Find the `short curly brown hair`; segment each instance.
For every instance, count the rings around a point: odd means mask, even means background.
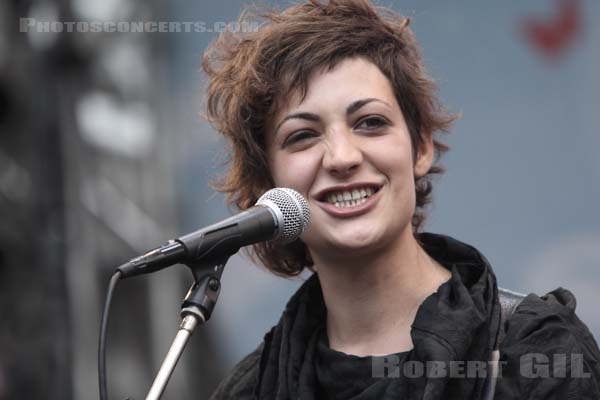
[[[265,137],[267,122],[286,98],[293,92],[299,90],[303,98],[306,94],[309,80],[314,72],[324,69],[332,70],[341,60],[352,57],[363,57],[376,65],[389,80],[406,121],[411,137],[413,157],[426,135],[432,135],[437,160],[449,148],[437,139],[437,133],[447,132],[455,117],[443,109],[436,95],[436,84],[426,75],[418,45],[409,26],[410,19],[388,9],[373,6],[368,0],[331,0],[324,3],[318,0],[312,0],[304,4],[295,5],[281,12],[273,10],[246,10],[240,18],[239,26],[260,26],[255,32],[241,33],[225,32],[203,53],[202,66],[209,79],[207,98],[208,119],[228,140],[231,156],[226,174],[213,184],[216,190],[227,193],[229,203],[243,209],[253,206],[262,193],[275,186],[267,162]],[[268,242],[255,245],[249,253],[253,260],[261,263],[277,275],[294,276],[313,264],[305,244],[299,239],[290,244],[281,245]],[[415,179],[416,209],[411,221],[415,234],[425,221],[424,207],[431,201],[431,175],[442,173],[444,169],[435,163],[426,175]]]

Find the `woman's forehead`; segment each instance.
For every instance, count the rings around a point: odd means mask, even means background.
[[[395,103],[394,90],[390,81],[376,65],[367,59],[356,57],[343,59],[332,67],[322,68],[312,73],[306,82],[306,88],[298,84],[287,89],[288,93],[282,93],[276,100],[268,117],[270,130],[274,129],[280,120],[284,118],[286,114],[298,111],[308,111],[318,113],[322,111],[324,105],[328,106],[333,101],[340,107],[345,108],[352,103],[365,98],[377,98],[388,104]]]

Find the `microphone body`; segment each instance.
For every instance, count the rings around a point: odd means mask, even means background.
[[[283,242],[289,242],[295,240],[310,223],[310,214],[306,200],[299,194],[291,189],[277,188],[267,192],[257,201],[257,205],[217,223],[170,241],[165,244],[129,261],[116,269],[121,272],[121,279],[143,274],[154,272],[174,264],[199,262],[214,263],[224,263],[230,256],[238,251],[241,247],[264,241],[275,240]]]

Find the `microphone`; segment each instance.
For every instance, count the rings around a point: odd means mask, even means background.
[[[157,271],[177,263],[199,262],[216,264],[225,262],[231,255],[236,253],[241,247],[260,242],[267,241],[286,243],[294,241],[310,225],[310,210],[307,201],[295,190],[287,188],[274,188],[263,194],[258,200],[254,206],[227,219],[178,238],[169,241],[164,245],[159,247],[131,260],[116,269],[121,272],[121,279]]]

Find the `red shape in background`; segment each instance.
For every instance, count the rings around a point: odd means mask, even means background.
[[[547,21],[543,21],[538,18],[532,17],[527,17],[524,21],[522,29],[525,35],[525,39],[546,56],[553,59],[557,58],[563,54],[566,49],[574,40],[581,30],[581,15],[580,11],[581,7],[579,0],[558,0],[558,12],[554,19]]]

